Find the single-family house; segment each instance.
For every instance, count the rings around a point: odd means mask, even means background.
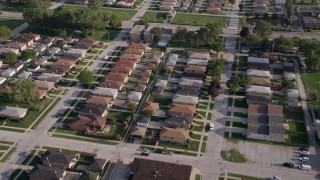
[[[106,107],[94,105],[88,104],[87,104],[82,108],[80,109],[79,114],[79,115],[90,116],[105,117],[107,115],[107,111]]]
[[[88,169],[88,171],[96,172],[101,173],[102,173],[106,166],[107,162],[107,160],[105,159],[93,158],[90,163],[87,169]]]
[[[177,96],[178,95],[193,96],[198,97],[198,96],[200,93],[199,89],[197,88],[181,88],[180,86],[176,92]]]
[[[112,99],[112,100],[116,98],[118,94],[118,90],[117,89],[107,88],[97,87],[92,91],[92,95],[96,96],[111,97]]]
[[[28,109],[24,108],[14,107],[7,106],[3,107],[0,111],[0,115],[1,117],[5,117],[9,119],[18,120],[19,120],[26,116]]]
[[[130,67],[134,69],[135,69],[136,65],[136,61],[132,60],[120,60],[115,62],[115,66],[119,66]]]
[[[55,39],[55,37],[51,37],[49,36],[45,38],[44,38],[41,43],[46,47],[47,47],[51,46],[53,42]]]
[[[245,98],[248,104],[251,103],[262,104],[266,104],[271,102],[271,94],[260,93],[254,92],[247,92]]]
[[[32,49],[37,53],[41,53],[45,51],[46,49],[46,47],[42,45],[38,46]]]
[[[35,165],[28,175],[30,180],[42,180],[46,179],[57,180],[63,180],[66,175],[66,170],[62,168],[51,167],[49,166],[43,166],[38,164],[36,165]]]
[[[62,77],[63,76],[59,74],[44,73],[40,74],[37,78],[39,80],[43,81],[47,81],[56,83],[60,81]]]
[[[16,74],[16,70],[14,69],[8,68],[10,69],[7,69],[1,72],[1,76],[9,78],[15,75]]]
[[[288,80],[290,81],[294,81],[296,78],[295,74],[293,73],[284,73],[284,77]]]
[[[143,107],[142,111],[152,111],[150,112],[155,113],[159,108],[159,103],[151,102],[146,102]]]
[[[251,85],[262,86],[270,87],[271,83],[271,80],[269,78],[257,77],[250,77],[250,81]]]
[[[103,131],[106,125],[106,119],[105,117],[97,116],[78,115],[70,124],[69,126],[70,128],[71,129],[84,132],[88,130],[95,131]]]
[[[287,92],[287,96],[288,98],[299,99],[300,98],[299,91],[294,89],[288,89]]]
[[[195,88],[200,89],[202,87],[203,83],[203,81],[201,80],[197,80],[187,79],[181,78],[179,83],[179,87],[184,88]]]
[[[12,42],[12,41],[7,43],[3,46],[6,48],[19,49],[17,50],[22,51],[26,49],[27,49],[27,44],[20,43],[16,42]]]
[[[47,64],[48,59],[44,59],[40,58],[34,61],[36,62],[33,62],[37,65],[41,66],[45,66],[46,62]]]
[[[194,59],[188,59],[187,62],[188,65],[192,65],[203,66],[207,66],[208,64],[208,60],[204,60]]]
[[[16,49],[3,47],[1,48],[0,49],[0,54],[5,55],[9,53],[9,52],[13,53],[17,55],[19,54],[19,49]]]
[[[1,85],[5,82],[7,78],[5,77],[0,77],[0,85]]]
[[[106,79],[101,82],[99,84],[100,87],[109,88],[111,88],[121,90],[124,84],[122,81],[119,81],[109,80]]]
[[[150,77],[152,74],[152,70],[144,70],[146,69],[143,70],[138,74],[142,77]]]
[[[285,105],[289,107],[297,108],[300,107],[300,104],[298,100],[293,98],[287,98],[285,102]]]
[[[133,68],[129,67],[119,66],[115,66],[110,69],[111,71],[111,73],[120,73],[124,74],[128,76],[130,76],[133,70]]]
[[[166,62],[166,66],[170,66],[174,67],[175,66],[177,61],[179,57],[179,55],[177,54],[170,54],[168,57],[167,61]]]
[[[144,44],[137,43],[133,43],[129,45],[128,48],[138,49],[142,49],[143,51],[147,51],[146,50],[148,47],[148,45]]]
[[[146,88],[146,84],[136,84],[134,87],[134,91],[141,92],[143,92]]]
[[[100,106],[105,108],[109,108],[111,106],[112,102],[112,98],[108,97],[96,96],[90,96],[86,101],[85,100],[86,104],[93,106]]]
[[[128,98],[129,100],[138,101],[140,100],[142,96],[142,92],[140,92],[130,91],[128,94]]]
[[[191,73],[201,74],[205,74],[207,67],[203,66],[188,65],[184,68],[184,72]]]
[[[130,39],[132,41],[138,42],[142,39],[142,35],[145,29],[145,26],[143,25],[135,25],[131,30],[129,33]]]
[[[174,103],[181,104],[190,105],[194,105],[198,104],[198,97],[190,96],[179,95],[175,94],[172,99],[173,104]]]
[[[178,128],[189,129],[189,128],[193,121],[193,118],[189,117],[181,116],[169,116],[165,121],[165,127],[172,128]]]
[[[136,120],[137,124],[137,126],[146,127],[148,127],[149,123],[151,118],[150,117],[138,116]]]
[[[142,57],[144,55],[144,51],[145,50],[141,49],[128,48],[123,51],[125,54],[133,54],[138,55]]]
[[[196,113],[196,109],[195,105],[188,105],[178,104],[172,103],[169,109],[168,114],[171,116],[177,117],[180,116],[187,117],[192,119],[195,113]],[[192,120],[191,121],[192,123]]]
[[[65,55],[71,55],[76,54],[81,55],[82,58],[84,58],[87,51],[82,49],[77,49],[71,48],[64,52]]]
[[[41,89],[49,91],[54,88],[55,88],[55,83],[53,82],[47,81],[43,81],[37,80],[35,81],[34,81],[38,89]]]
[[[106,73],[105,79],[108,80],[119,81],[125,83],[128,81],[128,76],[126,74],[118,73],[108,73],[107,75]]]
[[[32,64],[27,67],[27,71],[31,72],[35,72],[39,70],[40,68],[40,66],[35,64]]]
[[[147,131],[147,128],[146,127],[138,126],[134,126],[131,132],[131,137],[135,139],[138,139],[143,140]]]
[[[257,70],[251,69],[247,69],[247,75],[250,77],[260,77],[267,78],[271,78],[271,76],[270,71]]]
[[[160,141],[170,142],[182,144],[186,144],[186,142],[189,138],[189,130],[181,129],[167,128],[165,127],[161,129],[159,137],[160,137]]]
[[[119,55],[119,59],[124,60],[128,60],[139,61],[140,60],[142,56],[134,54],[124,54],[120,56]]]
[[[41,159],[42,165],[48,167],[62,168],[63,169],[70,168],[75,165],[78,160],[80,156],[79,154],[75,154],[63,152],[48,150],[42,155]]]

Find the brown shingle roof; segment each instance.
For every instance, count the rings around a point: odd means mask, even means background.
[[[132,54],[124,54],[120,56],[119,59],[132,60],[138,60],[142,57],[140,55]]]
[[[270,86],[271,82],[269,78],[262,78],[256,77],[252,77],[250,78],[251,82],[251,85],[266,86]]]
[[[146,50],[148,46],[144,44],[132,43],[134,44],[131,44],[127,47],[130,48],[139,49],[143,49],[145,51]]]
[[[106,107],[111,103],[112,99],[113,98],[108,97],[94,96],[90,96],[86,101],[87,104],[103,106],[107,106]]]
[[[206,67],[204,66],[188,65],[183,69],[186,71],[198,73],[205,73],[206,71]]]
[[[170,112],[188,113],[195,113],[196,111],[196,107],[193,105],[184,105],[178,104],[172,103],[174,104],[171,104],[169,111]]]
[[[163,137],[176,139],[183,140],[187,140],[189,137],[189,130],[182,129],[178,129],[168,128],[165,127],[161,129],[160,136]]]
[[[69,67],[69,68],[73,66],[75,63],[75,61],[61,60],[57,60],[59,61],[54,61],[56,62],[52,63],[52,66],[62,66]]]
[[[110,73],[106,75],[106,79],[109,80],[121,81],[124,82],[124,81],[127,77],[127,75],[126,74],[118,73]]]
[[[122,52],[125,52],[123,53],[130,54],[134,54],[142,56],[144,52],[144,51],[145,50],[141,49],[128,48]]]
[[[112,67],[111,70],[112,73],[130,73],[132,70],[132,68],[128,67],[118,66],[114,66],[116,67]]]
[[[116,64],[114,65],[118,66],[133,67],[136,63],[136,61],[128,60],[120,60],[114,63]]]
[[[268,104],[268,114],[274,113],[278,113],[283,114],[283,106],[282,105]]]
[[[249,104],[248,107],[248,113],[261,113],[265,114],[269,111],[268,110],[266,105],[258,104]]]
[[[153,112],[154,112],[159,109],[159,103],[150,102],[146,102],[143,109],[142,108],[143,112],[145,110],[149,110]]]
[[[107,80],[102,81],[99,85],[102,87],[111,88],[119,89],[123,86],[123,82],[119,81]]]

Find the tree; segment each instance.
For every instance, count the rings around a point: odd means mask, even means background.
[[[159,27],[154,27],[153,29],[152,27],[151,34],[153,34],[153,37],[154,41],[158,41],[160,37],[161,33],[161,28]]]
[[[244,75],[246,76],[242,76],[240,79],[240,85],[242,86],[246,86],[250,85],[251,81],[251,80],[248,76]]]
[[[230,5],[231,4],[235,4],[235,0],[229,0]]]
[[[232,76],[227,82],[226,84],[230,91],[234,93],[239,91],[240,89],[240,78],[237,76]]]
[[[15,53],[11,52],[7,53],[5,60],[6,63],[12,65],[10,64],[14,64],[15,63],[17,59],[17,55]]]
[[[98,10],[102,5],[103,1],[101,0],[88,0],[88,5],[87,3],[88,7],[89,7],[94,10]]]
[[[83,84],[88,86],[92,84],[94,80],[94,77],[91,71],[85,70],[83,71],[81,71],[77,78],[82,84],[83,82]]]
[[[147,29],[148,25],[148,22],[144,20],[140,19],[140,20],[135,22],[135,25],[144,25]]]
[[[21,54],[22,56],[23,57],[27,59],[34,59],[35,58],[37,54],[34,50],[30,49],[28,49],[24,51],[23,50]]]
[[[0,37],[1,41],[4,41],[8,39],[12,36],[12,32],[11,29],[10,29],[6,26],[0,26]]]
[[[241,27],[247,27],[248,26],[247,19],[244,15],[240,20],[239,25],[241,25]]]
[[[154,113],[150,110],[144,110],[142,113],[143,116],[147,117],[151,117],[153,114]]]
[[[316,50],[312,49],[310,50],[310,54],[308,54],[305,61],[306,65],[308,68],[308,69],[312,70],[316,70],[316,71],[320,70],[320,58],[319,51],[317,54]]]
[[[250,33],[249,28],[247,27],[243,27],[240,32],[241,33],[239,33],[241,38],[246,39],[249,37]]]
[[[130,111],[134,111],[136,107],[136,105],[134,104],[129,104],[128,106],[127,104],[127,109],[132,110]]]
[[[245,5],[241,3],[240,2],[239,7],[240,11],[243,12],[244,10]]]
[[[264,13],[263,16],[264,19],[268,19],[269,18],[269,14],[268,13]]]
[[[255,33],[250,35],[249,36],[247,40],[248,42],[254,44],[254,49],[255,47],[255,45],[260,42],[261,42],[261,38],[256,34]]]
[[[179,26],[176,31],[174,35],[173,34],[173,39],[178,40],[185,40],[186,36],[188,32],[188,31],[185,27],[181,27]]]
[[[10,99],[14,102],[19,103],[25,103],[32,104],[36,99],[36,92],[37,88],[35,83],[33,81],[26,79],[19,79],[13,84],[12,89],[9,95]]]
[[[212,77],[218,79],[222,78],[221,77],[222,72],[223,70],[221,66],[215,66],[213,70],[213,74]]]
[[[288,52],[292,50],[294,46],[294,41],[290,38],[288,38],[282,35],[279,36],[281,37],[276,38],[273,40],[274,44],[274,49],[278,50],[280,52]]]
[[[111,18],[109,22],[109,26],[112,28],[118,28],[122,26],[122,22],[121,21],[117,16],[113,15],[111,15]]]
[[[211,81],[208,91],[209,94],[215,97],[219,95],[220,83],[218,79],[215,78]]]
[[[273,13],[271,17],[272,17],[273,21],[274,20],[278,19],[278,15],[275,13]]]
[[[265,21],[260,20],[256,23],[256,27],[255,25],[253,33],[257,34],[260,38],[265,39],[269,39],[272,34],[272,28],[271,24]]]
[[[291,88],[292,84],[293,86],[292,82],[286,79],[285,78],[282,82],[281,86],[284,88]]]
[[[251,13],[247,11],[246,13],[245,11],[245,16],[248,17],[252,14]]]
[[[150,135],[149,134],[146,138],[146,139],[148,142],[152,142],[153,141],[153,137]]]

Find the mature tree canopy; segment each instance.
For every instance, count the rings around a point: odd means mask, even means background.
[[[0,40],[3,41],[7,40],[8,39],[12,36],[12,32],[11,29],[10,29],[6,26],[0,26]]]
[[[144,110],[142,113],[143,116],[147,117],[151,117],[153,113],[151,110]]]
[[[6,56],[5,62],[8,64],[14,64],[15,63],[17,59],[17,55],[15,53],[11,52],[9,52]]]
[[[35,58],[37,54],[34,50],[30,49],[26,49],[28,50],[22,51],[21,55],[26,58],[29,59],[34,59]]]
[[[109,26],[112,28],[117,28],[121,27],[122,23],[120,19],[115,15],[112,14],[110,19],[109,22]]]
[[[9,96],[11,100],[17,103],[26,103],[31,104],[36,98],[36,92],[37,88],[35,83],[33,81],[26,79],[19,79],[14,83],[12,87],[12,91],[10,92]]]
[[[250,33],[249,28],[247,27],[243,27],[240,32],[240,37],[246,39],[249,37]]]
[[[237,76],[232,76],[227,82],[226,84],[230,91],[233,92],[238,92],[240,89],[240,78]]]
[[[265,21],[259,20],[256,24],[254,28],[254,29],[253,33],[257,34],[260,38],[265,39],[269,39],[269,38],[272,34],[272,29],[271,24]]]
[[[320,43],[316,41],[312,40],[301,40],[298,42],[299,50],[302,54],[303,53],[306,58],[305,61],[305,63],[308,69],[313,70],[320,70]]]
[[[188,32],[188,30],[184,27],[178,27],[173,37],[174,39],[179,40],[185,40],[186,36]]]
[[[292,50],[294,45],[294,41],[290,38],[288,38],[284,36],[281,35],[280,37],[274,39],[274,49],[280,52],[287,52]]]
[[[85,85],[91,85],[93,83],[94,79],[94,77],[91,71],[85,70],[83,71],[81,71],[77,78],[78,78],[79,81]]]
[[[239,7],[240,11],[242,12],[244,9],[245,5],[241,3],[240,2]]]

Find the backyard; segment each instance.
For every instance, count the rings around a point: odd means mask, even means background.
[[[173,18],[172,23],[175,24],[190,25],[201,26],[205,25],[209,23],[220,23],[224,25],[227,24],[228,20],[228,18],[226,17],[215,16],[205,15],[200,15],[188,13],[177,13],[175,17]]]
[[[312,93],[315,93],[319,98],[320,94],[320,72],[305,72],[307,73],[302,73],[301,76],[303,82],[305,86],[306,91],[308,96]],[[308,103],[309,106],[315,104],[315,102],[311,100],[309,100]],[[319,105],[319,102],[317,102],[316,105]],[[310,99],[309,97],[308,99]]]

